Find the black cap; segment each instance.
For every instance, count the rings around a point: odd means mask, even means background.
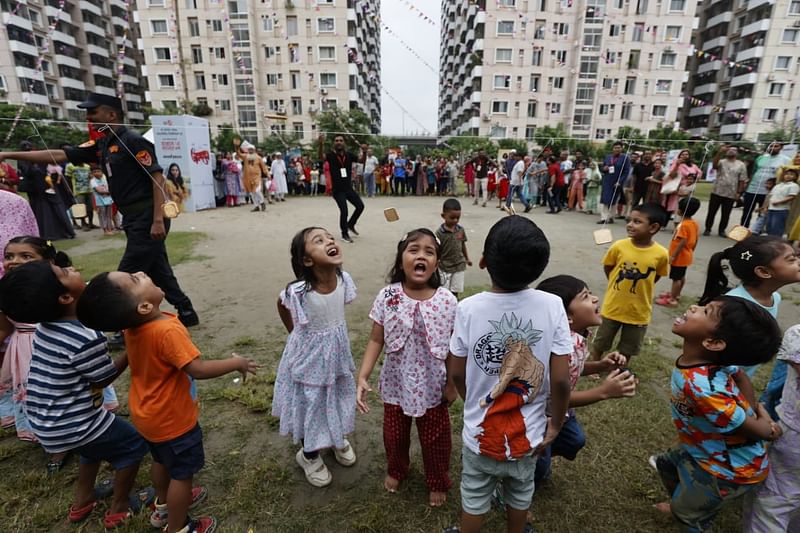
[[[77,107],[83,109],[92,109],[102,105],[110,107],[117,110],[122,110],[122,103],[120,99],[116,97],[93,92],[88,94],[87,100],[77,105]]]

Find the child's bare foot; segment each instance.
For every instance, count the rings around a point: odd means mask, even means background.
[[[658,511],[664,514],[671,515],[671,510],[670,503],[668,502],[659,502],[661,503],[654,504],[654,508]]]
[[[435,492],[431,491],[429,497],[429,503],[431,507],[437,507],[442,506],[446,502],[447,496],[447,492]]]
[[[390,493],[395,493],[399,486],[399,480],[398,480],[387,474],[384,481],[384,488]]]

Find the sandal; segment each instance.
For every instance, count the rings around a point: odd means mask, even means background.
[[[68,520],[72,523],[76,523],[85,520],[94,510],[99,503],[96,501],[92,501],[85,506],[77,509],[70,505],[68,516]]]
[[[103,522],[104,528],[107,530],[115,529],[122,526],[126,524],[132,516],[131,511],[127,511],[119,513],[110,513],[108,510],[104,515]]]
[[[149,486],[135,492],[132,492],[129,496],[129,503],[130,511],[137,513],[144,509],[152,508],[156,499],[156,491],[154,487]]]
[[[655,300],[655,304],[667,307],[678,307],[678,302],[670,297],[671,296],[663,295]]]

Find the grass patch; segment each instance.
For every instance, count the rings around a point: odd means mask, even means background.
[[[85,280],[89,280],[97,274],[103,272],[116,270],[125,248],[114,247],[72,257],[73,264],[80,270]],[[206,238],[206,234],[199,232],[171,232],[166,242],[166,245],[171,264],[174,266],[187,261],[204,259],[204,256],[194,254],[193,250],[197,244]],[[69,241],[62,241],[57,244],[63,248],[62,244]],[[115,238],[124,239],[123,235]],[[76,245],[81,244],[79,241]]]
[[[712,182],[702,182],[698,182],[695,188],[694,197],[701,201],[708,201],[714,185]]]

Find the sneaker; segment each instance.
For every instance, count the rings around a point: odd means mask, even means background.
[[[350,234],[342,234],[342,238],[341,236],[342,241],[344,241],[349,243],[353,243],[354,242],[352,238],[348,235]]]
[[[710,236],[711,234],[711,230],[707,229],[703,231],[703,236]]]
[[[189,304],[189,306],[178,309],[178,317],[182,324],[186,327],[191,327],[195,326],[199,324],[199,318],[195,310]]]
[[[529,205],[524,209],[524,213],[529,213],[533,208],[533,206],[532,205]]]
[[[334,448],[334,452],[335,458],[340,465],[344,466],[352,466],[356,461],[356,455],[353,448],[347,439],[344,439],[345,445],[342,449]]]
[[[296,453],[296,462],[303,470],[307,480],[312,486],[319,487],[323,487],[329,485],[332,480],[332,476],[319,455],[312,459],[308,459],[304,456],[302,448]]]
[[[168,515],[167,504],[160,504],[157,499],[156,499],[151,507],[153,510],[150,517],[150,522],[153,527],[158,528],[166,528],[168,521]],[[203,486],[196,486],[192,488],[191,497],[191,501],[189,507],[190,510],[194,509],[204,502],[208,494],[207,489]]]
[[[188,524],[177,533],[211,533],[216,530],[217,522],[215,518],[210,516],[204,516],[198,518],[190,519]],[[163,533],[167,533],[167,528],[162,529]]]
[[[648,459],[648,464],[656,471],[658,471],[657,460],[657,456],[655,455],[650,455]]]
[[[358,236],[359,234],[360,233],[356,230],[354,225],[350,225],[348,226],[349,232],[350,232],[354,235]]]

